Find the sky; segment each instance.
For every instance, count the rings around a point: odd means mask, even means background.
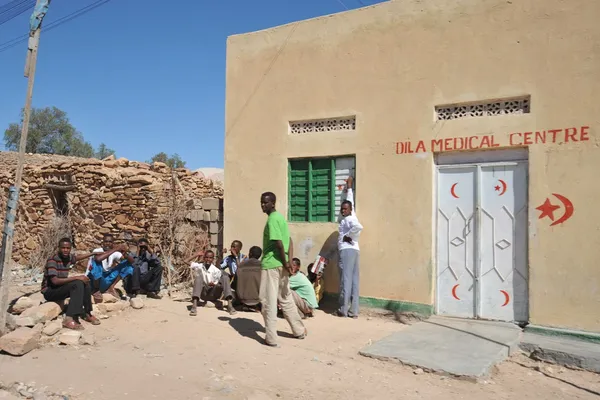
[[[223,167],[225,96],[226,38],[230,35],[254,31],[301,20],[371,5],[383,0],[190,0],[168,1],[112,0],[87,13],[46,32],[42,29],[33,97],[33,107],[55,106],[66,112],[72,124],[95,147],[102,143],[115,150],[117,156],[145,162],[158,152],[178,153],[191,169],[203,167]],[[23,75],[27,44],[22,43],[5,51],[0,51],[0,128],[4,131],[10,123],[19,121],[26,94],[27,80]],[[95,0],[53,0],[44,21],[45,25],[97,1]],[[29,11],[0,26],[0,45],[28,32]],[[1,7],[11,0],[0,0]]]

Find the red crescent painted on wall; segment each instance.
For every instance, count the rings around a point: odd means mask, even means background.
[[[505,298],[505,302],[504,303],[501,307],[505,307],[510,301],[510,296],[507,291],[501,290],[499,291],[504,294]]]
[[[458,184],[459,183],[454,183],[451,188],[450,191],[452,196],[456,198],[460,198],[459,197],[455,192],[455,189]]]
[[[553,193],[554,196],[559,200],[560,200],[563,205],[565,209],[565,211],[563,215],[557,220],[553,222],[550,226],[554,226],[562,223],[569,219],[573,214],[574,212],[574,207],[572,202],[567,198],[559,194]]]
[[[499,192],[499,196],[500,196],[504,195],[507,190],[507,185],[505,181],[501,179],[497,180],[502,184],[502,190],[500,194]]]
[[[460,284],[456,284],[452,289],[452,295],[455,299],[460,300],[460,299],[456,294],[456,290],[459,285]]]

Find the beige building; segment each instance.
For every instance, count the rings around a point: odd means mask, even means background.
[[[276,192],[278,209],[288,217],[297,254],[305,266],[319,254],[332,258],[326,274],[328,292],[337,293],[336,241],[337,213],[343,194],[343,181],[350,173],[356,177],[356,212],[365,228],[361,237],[361,303],[391,308],[462,317],[527,322],[534,326],[600,332],[600,208],[596,204],[600,189],[594,177],[600,167],[598,94],[600,90],[600,0],[469,0],[423,1],[396,1],[232,37],[228,39],[225,164],[225,241],[240,238],[246,247],[261,243],[265,217],[261,212],[258,199],[263,191]]]

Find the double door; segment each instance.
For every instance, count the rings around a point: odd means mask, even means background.
[[[438,166],[437,173],[437,273],[436,308],[437,314],[460,317],[523,322],[528,321],[528,273],[527,162],[504,162]]]

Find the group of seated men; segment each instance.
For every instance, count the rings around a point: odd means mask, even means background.
[[[235,314],[234,300],[241,304],[245,311],[258,311],[261,273],[261,264],[260,260],[262,253],[261,247],[251,246],[248,257],[242,253],[242,241],[236,240],[232,242],[230,254],[223,258],[218,268],[215,264],[215,253],[211,250],[201,251],[193,255],[187,262],[191,262],[190,266],[194,272],[194,282],[192,296],[191,316],[197,316],[197,308],[200,302],[216,301],[222,299],[227,301],[227,311],[231,314]],[[318,304],[314,285],[305,274],[300,271],[301,265],[299,258],[294,258],[292,263],[293,267],[292,275],[289,280],[292,296],[300,314],[304,318],[311,317]],[[201,263],[194,262],[201,258]]]
[[[91,253],[78,256],[72,253],[72,243],[70,238],[64,238],[59,241],[57,254],[47,260],[42,283],[42,293],[46,300],[60,303],[69,297],[69,302],[63,323],[64,328],[79,330],[84,329],[81,320],[97,325],[101,322],[92,315],[92,298],[97,304],[103,301],[102,293],[107,293],[118,298],[122,297],[116,290],[115,286],[122,279],[127,296],[132,298],[144,291],[149,298],[161,299],[159,294],[163,270],[158,257],[149,250],[149,243],[147,239],[140,239],[137,243],[137,252],[131,253],[126,243],[114,247],[114,237],[109,234],[103,236],[102,247],[95,250]],[[85,274],[81,275],[70,276],[70,272],[74,265],[89,258],[88,266]]]
[[[81,320],[97,325],[101,322],[92,315],[92,301],[100,304],[103,300],[103,292],[118,298],[124,297],[116,290],[116,285],[122,280],[127,297],[134,298],[143,291],[149,298],[160,299],[160,289],[163,270],[158,255],[150,251],[148,239],[138,239],[137,250],[134,254],[126,243],[115,246],[113,234],[105,234],[101,246],[90,253],[78,256],[72,253],[72,241],[68,238],[64,238],[59,241],[57,254],[47,260],[42,285],[42,292],[46,300],[60,303],[70,298],[63,323],[64,328],[79,330],[84,329]],[[242,244],[238,239],[232,243],[230,252],[216,267],[215,262],[215,254],[212,250],[200,251],[188,259],[194,272],[194,281],[190,315],[195,316],[200,302],[226,300],[229,314],[235,314],[234,300],[238,301],[245,311],[257,311],[260,304],[259,296],[261,273],[261,248],[253,246],[246,257],[242,252]],[[318,302],[313,283],[319,282],[309,278],[300,271],[300,259],[293,258],[293,273],[289,280],[293,298],[300,314],[303,318],[310,317],[318,306]],[[89,258],[86,274],[70,276],[70,272],[74,265]],[[194,262],[202,257],[201,263]]]

